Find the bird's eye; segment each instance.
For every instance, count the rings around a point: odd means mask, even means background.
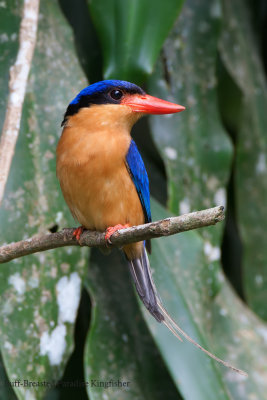
[[[111,91],[110,94],[111,98],[115,100],[120,100],[122,98],[123,94],[123,92],[121,90],[115,89]]]

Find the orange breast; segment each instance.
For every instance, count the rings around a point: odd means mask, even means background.
[[[141,204],[136,190],[125,164],[125,159],[131,140],[128,126],[115,124],[101,125],[101,118],[97,118],[97,113],[89,109],[83,109],[71,119],[69,125],[65,127],[57,148],[57,174],[64,197],[73,215],[79,223],[89,229],[104,231],[107,227],[122,224],[138,225],[144,223],[144,216]],[[110,112],[114,113],[114,107],[112,104]],[[104,122],[111,119],[106,117]],[[95,117],[95,122],[91,120]]]

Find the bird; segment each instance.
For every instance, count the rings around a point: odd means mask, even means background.
[[[131,136],[131,130],[134,124],[142,117],[147,114],[167,114],[178,113],[185,110],[184,106],[160,99],[147,94],[142,88],[133,83],[120,80],[104,80],[92,84],[80,91],[67,107],[62,123],[62,133],[57,146],[56,155],[56,172],[64,198],[73,216],[82,225],[74,230],[74,235],[78,241],[84,229],[103,231],[108,244],[113,233],[123,228],[151,222],[149,181],[145,166],[136,144]],[[149,243],[144,241],[124,245],[122,249],[126,257],[131,275],[138,294],[144,305],[153,317],[160,323],[164,323],[171,332],[180,340],[182,335],[213,358],[227,366],[230,366],[203,348],[186,334],[175,322],[164,307],[157,292],[152,276],[147,250]]]
[[[119,229],[151,222],[151,217],[149,187],[149,180],[144,163],[136,145],[130,134],[132,126],[145,114],[165,114],[183,111],[185,107],[147,95],[139,86],[129,82],[117,80],[106,80],[92,84],[81,91],[71,102],[66,110],[62,124],[63,128],[62,134],[57,147],[57,174],[65,201],[69,207],[73,216],[81,225],[74,233],[78,241],[84,228],[92,230],[105,231],[107,242],[114,232]],[[138,293],[145,306],[157,321],[163,321],[164,317],[157,303],[157,297],[152,281],[148,258],[144,242],[139,242],[122,246]]]

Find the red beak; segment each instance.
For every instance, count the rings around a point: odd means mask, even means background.
[[[150,114],[166,114],[177,113],[185,110],[185,107],[180,105],[163,100],[146,94],[144,95],[133,95],[125,96],[121,103],[131,107],[134,112],[138,112]]]

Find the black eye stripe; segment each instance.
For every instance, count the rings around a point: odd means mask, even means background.
[[[120,104],[121,100],[125,95],[132,94],[140,94],[142,95],[146,93],[138,86],[132,84],[131,87],[127,86],[121,89],[119,85],[118,87],[112,85],[112,86],[107,87],[103,90],[97,90],[89,94],[83,93],[83,90],[75,100],[76,101],[71,102],[67,108],[61,125],[64,126],[68,118],[69,117],[78,113],[81,108],[90,107],[91,105],[112,104]]]
[[[114,90],[110,91],[110,95],[112,99],[116,100],[120,100],[122,98],[123,94],[123,92],[121,90],[117,89],[112,89]]]

